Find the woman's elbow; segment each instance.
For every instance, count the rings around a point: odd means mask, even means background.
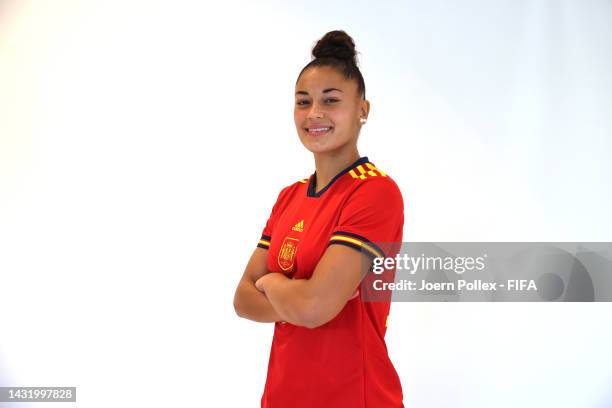
[[[333,320],[331,318],[327,318],[320,316],[314,316],[310,317],[307,317],[303,318],[302,323],[303,326],[309,329],[314,329],[324,325],[325,324],[331,320]]]
[[[304,320],[301,325],[306,328],[310,329],[314,329],[323,325],[326,322],[323,322],[319,320]]]
[[[330,313],[330,311],[325,309],[321,307],[321,303],[315,300],[310,304],[305,304],[300,315],[300,321],[301,325],[307,328],[312,329],[319,327],[325,324],[334,318],[337,313]]]
[[[242,302],[239,289],[238,288],[233,299],[233,307],[236,314],[240,317],[244,317],[243,303]]]

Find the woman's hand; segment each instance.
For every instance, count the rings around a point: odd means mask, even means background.
[[[271,272],[264,275],[258,279],[255,283],[256,288],[261,292],[265,293],[266,289],[270,285],[272,285],[280,280],[288,279],[284,274],[275,272]]]

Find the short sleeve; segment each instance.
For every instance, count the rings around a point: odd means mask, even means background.
[[[388,256],[389,249],[401,244],[404,219],[403,199],[400,191],[395,182],[388,178],[378,178],[362,184],[353,191],[342,208],[338,224],[333,230],[328,245],[338,244],[348,246],[364,252],[374,258]],[[382,245],[386,251],[381,248],[380,242],[387,245]]]
[[[257,245],[257,247],[265,249],[269,249],[274,229],[278,216],[287,188],[284,188],[279,194],[275,203],[273,206],[267,221],[262,231],[262,233]]]

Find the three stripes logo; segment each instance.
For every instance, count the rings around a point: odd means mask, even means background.
[[[300,220],[299,222],[295,224],[292,228],[293,231],[302,232],[303,232],[304,224],[304,220]]]

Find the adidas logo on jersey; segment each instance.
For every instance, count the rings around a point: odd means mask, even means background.
[[[304,220],[301,220],[292,227],[292,230],[295,231],[299,232],[303,232],[304,224]]]

